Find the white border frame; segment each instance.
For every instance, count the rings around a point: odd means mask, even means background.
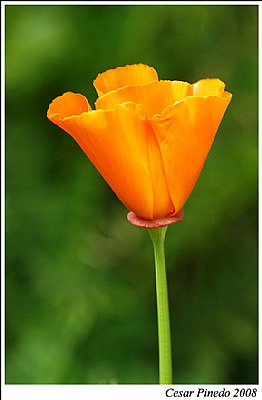
[[[230,396],[226,398],[232,399],[236,389],[257,389],[257,398],[259,399],[261,394],[260,385],[146,385],[94,385],[90,384],[72,385],[62,385],[12,384],[5,384],[5,312],[5,210],[5,127],[5,69],[4,65],[5,55],[5,6],[12,5],[126,5],[238,5],[260,5],[259,1],[1,1],[1,54],[2,58],[1,71],[1,97],[2,101],[1,114],[1,126],[2,130],[1,141],[1,188],[2,192],[1,227],[2,238],[1,245],[1,289],[2,287],[1,296],[1,320],[2,328],[1,345],[2,355],[1,359],[2,371],[1,378],[2,388],[1,399],[6,400],[81,400],[94,399],[98,400],[102,399],[111,400],[133,400],[137,397],[139,400],[146,399],[154,400],[163,399],[173,399],[177,397],[184,398],[179,396],[166,396],[166,390],[171,389],[168,394],[177,391],[183,394],[187,391],[194,391],[190,397],[191,399],[200,398],[208,398],[213,396],[205,396],[203,392],[197,397],[198,390],[217,391],[225,390],[230,392]],[[259,50],[261,52],[262,32],[259,26]],[[259,6],[259,19],[262,20],[262,10]],[[262,115],[262,106],[259,102],[259,115]],[[261,84],[259,81],[259,95],[261,92]],[[260,368],[259,370],[259,383],[261,380]],[[259,276],[259,285],[262,279]],[[242,399],[248,398],[244,396]]]

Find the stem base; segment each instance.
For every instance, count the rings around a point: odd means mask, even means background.
[[[131,212],[128,213],[127,218],[133,225],[141,227],[150,229],[162,227],[172,224],[174,224],[184,219],[184,213],[182,209],[181,211],[174,216],[175,217],[170,217],[151,221],[149,220],[145,220],[137,216],[135,213]]]

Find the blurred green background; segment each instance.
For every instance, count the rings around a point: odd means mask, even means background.
[[[57,96],[68,90],[85,94],[93,104],[97,96],[92,84],[98,73],[117,66],[140,62],[155,66],[161,79],[182,80],[193,82],[204,77],[218,77],[226,82],[227,88],[234,96],[224,118],[198,183],[184,208],[185,218],[183,222],[169,227],[166,243],[174,362],[174,383],[187,384],[199,383],[206,384],[257,383],[257,375],[257,131],[257,97],[258,71],[257,6],[196,5],[86,6],[8,5],[6,9],[6,383],[58,384],[69,383],[158,383],[158,361],[155,286],[152,245],[146,230],[134,227],[126,219],[127,211],[77,145],[68,135],[47,120],[46,113],[49,103]]]

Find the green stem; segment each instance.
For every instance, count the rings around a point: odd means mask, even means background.
[[[166,273],[165,260],[165,254],[164,245],[167,226],[158,228],[148,229],[150,235],[153,243],[154,251],[156,275],[156,289],[157,305],[158,327],[159,358],[159,384],[172,384],[172,356],[171,347],[170,326],[169,315],[168,294]]]

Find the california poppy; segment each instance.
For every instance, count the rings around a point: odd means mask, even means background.
[[[99,75],[94,82],[98,97],[93,111],[85,96],[68,92],[57,98],[50,104],[47,115],[50,120],[71,135],[77,142],[125,206],[143,220],[155,220],[174,216],[179,213],[192,191],[201,171],[221,121],[232,96],[229,92],[225,91],[225,84],[219,79],[203,79],[193,84],[180,81],[159,80],[155,69],[143,64],[136,64],[109,70]]]

